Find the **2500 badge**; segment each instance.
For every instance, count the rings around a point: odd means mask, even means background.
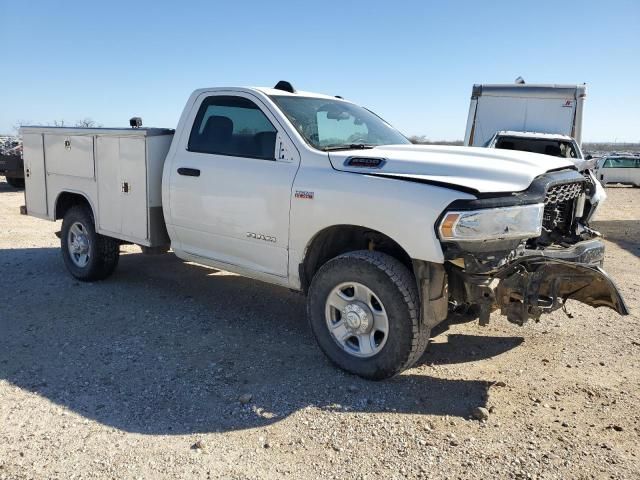
[[[274,242],[274,244],[277,240],[277,238],[273,236],[271,236],[249,232],[246,233],[247,237],[270,242]]]

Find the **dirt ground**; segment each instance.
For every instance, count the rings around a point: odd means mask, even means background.
[[[179,261],[173,255],[143,256],[136,247],[126,247],[116,274],[104,283],[77,283],[64,269],[55,232],[60,225],[17,214],[24,195],[0,180],[0,479],[305,478],[339,479],[390,478],[640,478],[640,188],[607,188],[609,198],[595,225],[607,238],[606,269],[617,282],[633,314],[626,317],[574,303],[568,305],[571,318],[561,311],[521,328],[495,315],[487,328],[455,318],[439,329],[420,365],[389,381],[374,383],[347,375],[331,366],[316,346],[305,321],[304,297],[287,290]],[[470,413],[479,405],[491,410],[486,421],[473,420]]]

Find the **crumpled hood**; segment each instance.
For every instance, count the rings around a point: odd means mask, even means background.
[[[379,175],[428,181],[453,185],[483,193],[519,192],[528,188],[534,178],[551,170],[576,167],[571,161],[556,157],[519,151],[469,147],[427,146],[421,145],[395,145],[377,147],[370,149],[329,152],[330,161],[336,170],[373,175]],[[382,158],[386,161],[381,168],[368,168],[345,165],[346,160],[350,157]]]

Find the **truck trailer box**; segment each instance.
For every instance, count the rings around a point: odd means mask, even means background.
[[[173,137],[173,130],[146,128],[100,128],[22,127],[24,155],[25,160],[26,202],[28,214],[53,220],[60,218],[56,211],[65,200],[64,195],[73,192],[82,194],[93,208],[97,232],[148,247],[168,246],[170,242],[163,217],[161,195],[162,172],[165,158]]]
[[[486,146],[497,132],[502,131],[533,132],[547,134],[558,134],[573,137],[581,146],[583,108],[586,95],[586,85],[500,84],[477,84],[473,86],[464,142],[465,146]]]

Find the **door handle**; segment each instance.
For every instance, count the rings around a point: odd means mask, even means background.
[[[200,170],[198,169],[181,167],[177,169],[178,174],[185,176],[189,176],[198,177],[200,176]]]

